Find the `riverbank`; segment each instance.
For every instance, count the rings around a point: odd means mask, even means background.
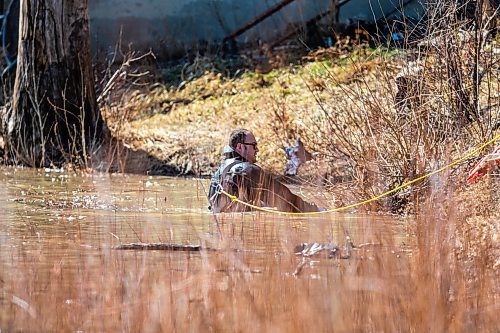
[[[174,87],[168,83],[151,85],[150,89],[134,91],[120,98],[118,103],[104,106],[104,112],[116,137],[135,149],[143,149],[177,168],[180,174],[192,174],[198,176],[210,176],[219,164],[222,148],[226,143],[228,135],[234,128],[245,127],[254,131],[259,141],[259,163],[264,167],[282,175],[286,161],[284,147],[293,145],[297,136],[301,137],[309,151],[318,157],[312,163],[323,173],[328,173],[330,167],[325,165],[333,158],[323,149],[326,141],[321,142],[321,138],[310,136],[315,126],[324,127],[324,115],[326,104],[342,100],[345,104],[345,112],[349,110],[349,91],[360,89],[375,89],[383,75],[395,76],[403,65],[395,56],[388,62],[384,58],[397,55],[398,51],[372,49],[364,45],[350,49],[338,48],[322,49],[312,52],[288,65],[275,67],[262,74],[260,67],[246,68],[236,72],[217,64],[218,58],[201,57],[182,66],[186,68],[194,67],[206,69],[193,75],[180,73],[172,80],[177,83]]]
[[[387,191],[457,160],[482,144],[499,131],[491,129],[499,124],[498,99],[498,78],[489,75],[479,86],[482,117],[471,121],[462,109],[453,109],[454,87],[442,88],[449,80],[441,71],[442,61],[437,50],[416,61],[408,61],[414,57],[411,51],[376,49],[361,45],[317,50],[288,65],[269,69],[265,73],[251,68],[235,71],[227,70],[219,59],[199,58],[184,67],[175,84],[154,84],[147,90],[138,90],[121,96],[120,102],[106,105],[104,112],[116,137],[133,149],[142,150],[167,164],[176,176],[193,175],[199,177],[209,177],[218,166],[222,149],[232,129],[243,126],[254,131],[259,142],[258,164],[282,176],[286,160],[283,147],[292,145],[298,135],[315,158],[301,167],[297,180],[316,196],[322,207],[334,208],[361,201]],[[424,212],[439,219],[446,215],[455,230],[449,244],[460,258],[470,262],[485,254],[489,267],[498,267],[499,216],[496,207],[500,205],[497,175],[488,175],[471,185],[465,185],[467,173],[487,150],[439,174],[404,188],[395,194],[360,207],[359,211],[405,214]],[[490,50],[497,49],[498,43],[493,42]]]
[[[349,203],[357,199],[366,198],[393,188],[461,157],[481,144],[493,135],[492,126],[499,121],[498,108],[488,107],[496,104],[499,97],[490,91],[479,99],[486,104],[489,122],[471,121],[459,110],[449,110],[447,99],[452,97],[449,92],[437,91],[446,79],[438,77],[439,63],[434,53],[417,62],[408,62],[412,52],[362,46],[352,46],[317,50],[286,66],[280,66],[262,73],[252,67],[236,71],[222,65],[219,59],[201,57],[183,65],[183,70],[172,80],[172,71],[165,74],[172,81],[148,85],[148,89],[136,89],[103,106],[103,112],[116,138],[132,149],[142,150],[166,164],[174,175],[210,176],[218,166],[222,149],[230,132],[236,127],[245,127],[254,131],[259,141],[258,164],[281,176],[287,161],[283,148],[293,144],[297,136],[316,158],[300,168],[299,178],[309,184],[338,189],[349,188],[352,196],[337,199],[336,205]],[[396,211],[413,199],[411,193],[425,193],[431,184],[428,179],[380,204],[371,205],[370,210],[386,209]],[[480,156],[478,155],[459,165],[457,170],[446,176],[458,184],[464,184],[466,173]],[[486,91],[492,87],[498,91],[498,79],[489,78],[480,87]],[[401,84],[402,78],[410,83]]]
[[[11,305],[0,314],[2,327],[46,327],[52,329],[123,330],[123,322],[101,321],[102,313],[134,313],[126,327],[140,331],[151,323],[175,329],[196,327],[245,328],[251,322],[274,331],[302,330],[307,326],[329,331],[334,327],[350,332],[358,329],[390,331],[404,327],[411,331],[494,331],[498,295],[500,192],[497,175],[487,175],[470,185],[465,184],[466,174],[483,152],[454,167],[405,188],[391,196],[360,207],[351,214],[327,214],[310,218],[292,218],[259,213],[213,216],[206,209],[203,182],[183,177],[173,178],[41,170],[4,169],[4,196],[0,202],[7,216],[5,239],[4,276],[0,277]],[[142,89],[117,91],[114,102],[102,106],[108,125],[122,149],[141,152],[142,159],[130,160],[138,172],[167,166],[164,175],[207,177],[218,166],[219,155],[229,133],[235,126],[253,129],[260,142],[259,164],[281,175],[286,160],[282,148],[299,136],[316,158],[302,167],[297,182],[302,195],[305,186],[324,207],[332,208],[369,198],[457,160],[496,133],[486,122],[468,122],[456,112],[450,120],[444,108],[426,109],[426,103],[418,104],[424,94],[407,95],[405,109],[397,107],[397,77],[406,66],[404,53],[364,48],[343,53],[323,49],[298,63],[261,74],[250,70],[230,75],[209,71],[175,85],[153,83]],[[209,251],[196,255],[174,252],[122,253],[111,249],[116,245],[139,241],[177,243],[215,242],[223,251]],[[344,242],[346,234],[360,246],[349,260],[329,258],[298,258],[292,247],[303,242]],[[69,298],[68,288],[61,288],[61,279],[88,291]],[[43,322],[26,320],[15,312],[24,311],[46,318]],[[171,311],[169,299],[186,297],[179,311]],[[487,121],[498,121],[498,110],[492,107]],[[93,280],[109,274],[107,285]],[[443,96],[434,91],[433,108]],[[152,313],[170,313],[153,317],[145,323],[143,319]],[[425,89],[425,97],[434,89],[434,80]],[[279,304],[300,304],[293,308],[281,309]],[[187,312],[195,314],[192,321],[183,321]],[[48,286],[40,294],[40,280]],[[269,303],[269,299],[284,299],[278,304]],[[388,322],[387,311],[397,314]],[[484,90],[497,82],[489,80]],[[292,314],[284,321],[282,313]]]

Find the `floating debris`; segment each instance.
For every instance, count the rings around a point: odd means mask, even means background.
[[[295,255],[301,255],[307,257],[313,256],[322,252],[326,253],[330,258],[336,256],[339,252],[339,248],[332,244],[327,243],[325,244],[318,243],[304,243],[300,244],[295,247]]]
[[[359,248],[360,246],[355,246],[349,236],[346,236],[346,242],[345,246],[342,250],[337,246],[331,243],[319,243],[315,242],[311,243],[302,243],[296,246],[294,251],[296,255],[301,255],[304,257],[309,257],[321,254],[326,254],[328,258],[338,257],[342,259],[349,259],[354,248]],[[364,246],[368,244],[366,244],[360,245]]]
[[[195,251],[202,251],[202,245],[188,245],[180,244],[158,243],[130,243],[128,244],[122,244],[115,247],[114,249],[119,250],[155,250],[178,251],[184,251],[188,252]]]

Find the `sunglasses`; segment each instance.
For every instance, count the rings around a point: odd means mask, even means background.
[[[243,142],[240,144],[253,146],[254,150],[255,148],[256,150],[257,144],[256,142],[252,143],[247,143]]]

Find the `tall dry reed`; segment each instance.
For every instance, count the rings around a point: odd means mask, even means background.
[[[406,43],[399,49],[357,47],[346,60],[336,56],[328,60],[336,66],[326,66],[304,79],[316,100],[316,105],[296,120],[294,106],[286,103],[286,97],[276,99],[274,129],[290,137],[300,135],[317,153],[319,157],[327,161],[329,179],[333,182],[344,181],[363,198],[384,192],[457,159],[494,136],[500,125],[498,63],[496,55],[499,43],[495,28],[499,11],[487,1],[439,1],[426,7],[426,12],[418,26],[406,26],[404,33],[409,37],[413,30],[426,31],[418,40],[408,38]],[[396,212],[411,206],[427,194],[432,185],[428,180],[401,191],[372,209],[388,208]]]

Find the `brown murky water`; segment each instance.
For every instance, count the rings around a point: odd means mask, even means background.
[[[0,173],[0,332],[305,332],[404,332],[493,331],[497,329],[495,314],[498,310],[497,281],[494,275],[473,288],[467,283],[468,276],[456,264],[437,231],[416,237],[414,220],[383,216],[331,214],[308,218],[284,217],[268,214],[248,213],[214,217],[207,211],[204,190],[208,181],[178,178],[99,174],[84,176],[45,170],[1,168]],[[208,249],[199,252],[116,250],[116,246],[133,242],[189,244],[199,244]],[[339,245],[344,259],[323,254],[305,258],[294,253],[295,246],[304,242],[334,243]],[[358,247],[348,253],[344,247],[347,234]]]

